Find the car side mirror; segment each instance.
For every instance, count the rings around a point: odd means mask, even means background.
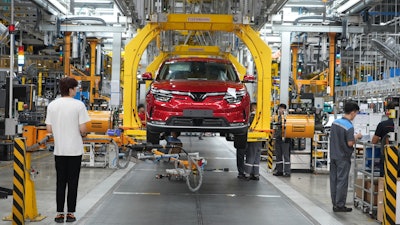
[[[243,79],[243,82],[246,83],[252,83],[256,82],[256,77],[254,75],[246,74]]]
[[[152,80],[152,73],[150,72],[147,72],[143,73],[141,77],[143,81],[144,80]]]

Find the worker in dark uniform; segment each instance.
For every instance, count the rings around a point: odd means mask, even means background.
[[[285,137],[286,133],[284,129],[285,127],[285,112],[288,107],[284,104],[280,104],[278,107],[278,122],[275,131],[274,130],[275,148],[276,161],[275,172],[272,174],[275,176],[279,176],[290,177],[291,170],[290,155],[291,139]]]
[[[383,177],[384,175],[384,160],[385,162],[384,155],[384,145],[389,143],[386,137],[388,137],[386,135],[391,132],[394,132],[394,123],[392,118],[388,118],[387,120],[382,121],[378,124],[374,135],[371,141],[371,143],[376,144],[381,143],[380,160],[380,166],[379,164],[380,172],[380,176]],[[387,110],[394,109],[399,104],[396,102],[389,102],[387,106]]]
[[[329,151],[331,159],[330,164],[330,182],[331,198],[334,212],[351,212],[352,209],[345,206],[348,190],[348,183],[351,164],[351,159],[355,144],[357,140],[362,138],[362,133],[354,134],[354,127],[352,121],[356,116],[359,111],[359,106],[354,102],[347,102],[344,106],[344,117],[337,119],[332,123],[330,134]]]
[[[261,155],[262,142],[258,141],[254,141],[256,142],[247,142],[246,149],[246,154],[245,171],[246,177],[251,180],[255,180],[258,181],[259,179],[259,166]],[[251,103],[250,110],[251,112],[249,121],[250,125],[253,121],[255,116],[257,104],[255,103]]]
[[[237,148],[236,151],[237,166],[238,174],[237,178],[239,179],[243,179],[243,180],[247,179],[246,174],[245,176],[245,171],[244,164],[245,160],[246,148]]]

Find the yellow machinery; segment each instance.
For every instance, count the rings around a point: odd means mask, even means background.
[[[285,121],[283,125],[283,130],[285,130],[285,137],[288,138],[300,138],[298,137],[307,138],[313,138],[314,136],[315,124],[314,115],[296,114],[289,114],[285,116]],[[278,121],[278,117],[274,115],[274,121]]]
[[[89,133],[93,132],[94,133],[100,133],[104,134],[106,133],[108,129],[112,129],[113,127],[113,122],[112,111],[88,111],[89,116],[91,120],[87,123],[87,128]]]
[[[257,87],[257,99],[258,105],[256,114],[257,115],[251,126],[251,131],[248,135],[249,141],[262,140],[266,140],[270,132],[271,102],[271,50],[259,36],[257,32],[252,29],[249,24],[235,23],[234,15],[196,14],[159,14],[156,20],[150,22],[125,46],[124,73],[124,98],[123,106],[124,110],[123,127],[128,129],[125,133],[138,139],[143,139],[146,135],[145,130],[140,129],[141,125],[136,110],[132,111],[137,107],[137,89],[138,83],[136,75],[141,57],[150,42],[158,38],[161,31],[177,30],[194,31],[218,31],[234,33],[248,48],[253,57],[258,74]],[[155,59],[154,65],[158,65],[167,56],[161,55]],[[151,69],[155,71],[156,66]]]
[[[72,32],[66,32],[65,35],[65,47],[64,45],[65,50],[64,73],[65,74],[74,78],[79,81],[86,81],[90,82],[89,95],[89,102],[92,106],[96,99],[103,100],[109,102],[109,98],[104,96],[100,96],[99,86],[100,80],[101,82],[101,77],[95,75],[96,53],[96,46],[100,39],[94,38],[88,39],[90,46],[90,72],[89,76],[82,72],[76,68],[70,63],[71,48],[71,36]]]
[[[301,88],[304,85],[327,87],[327,91],[329,96],[333,96],[334,90],[334,79],[335,57],[335,37],[336,33],[329,33],[329,69],[327,69],[322,72],[311,79],[298,79],[297,74],[298,48],[297,44],[291,44],[292,56],[292,68],[293,78],[296,85],[299,93]]]

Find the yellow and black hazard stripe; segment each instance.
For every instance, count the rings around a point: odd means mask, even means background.
[[[268,137],[268,156],[267,160],[268,159],[267,163],[268,165],[268,169],[271,170],[272,170],[273,164],[273,157],[274,143],[271,132]]]
[[[398,158],[398,147],[396,146],[386,145],[384,149],[385,160],[384,169],[385,174],[384,179],[385,179],[384,188],[384,212],[383,225],[395,225],[396,217],[396,190],[397,176],[398,174],[397,170],[399,161]]]
[[[25,180],[25,144],[24,139],[16,138],[14,142],[14,164],[13,162],[14,167],[13,188],[13,195],[12,218],[12,225],[21,225],[25,224],[24,215],[25,204],[24,200]]]

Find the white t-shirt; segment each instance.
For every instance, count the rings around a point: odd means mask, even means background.
[[[62,97],[56,99],[49,104],[47,108],[47,113],[45,123],[52,126],[53,135],[54,139],[54,155],[61,156],[75,156],[82,155],[84,151],[82,137],[78,126],[91,120],[86,109],[85,105],[81,101],[68,97]]]

